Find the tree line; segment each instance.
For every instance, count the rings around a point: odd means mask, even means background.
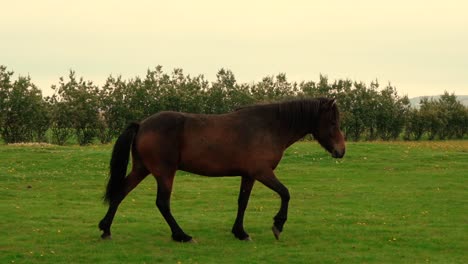
[[[91,81],[76,76],[75,71],[70,71],[68,76],[59,78],[59,82],[51,87],[54,91],[53,96],[43,97],[41,91],[32,81],[31,76],[18,76],[17,80],[12,80],[13,72],[0,65],[0,136],[5,143],[29,142],[49,142],[62,145],[74,138],[81,145],[91,144],[97,139],[102,143],[107,143],[119,135],[129,122],[141,120],[157,112],[165,110],[211,114],[217,114],[231,111],[239,107],[260,102],[269,102],[301,97],[335,97],[338,101],[342,116],[341,127],[348,140],[393,140],[401,138],[405,140],[436,139],[463,139],[468,131],[468,108],[459,102],[454,94],[445,93],[437,100],[422,99],[419,107],[411,107],[408,96],[399,96],[394,86],[388,84],[382,87],[376,80],[369,84],[348,80],[328,80],[327,76],[320,75],[318,81],[289,82],[285,74],[264,77],[260,82],[239,84],[230,70],[222,69],[218,71],[215,82],[209,82],[203,75],[193,76],[184,74],[183,69],[175,69],[169,74],[164,72],[160,66],[147,70],[145,78],[136,77],[125,80],[120,77],[109,76],[103,86],[99,87]]]

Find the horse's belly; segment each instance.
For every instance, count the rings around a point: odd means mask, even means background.
[[[210,155],[204,155],[200,153],[202,155],[190,155],[182,156],[179,165],[179,169],[182,170],[193,173],[208,176],[235,176],[244,174],[245,170],[245,165],[238,157],[234,157],[231,155],[224,155],[221,153],[214,153]]]

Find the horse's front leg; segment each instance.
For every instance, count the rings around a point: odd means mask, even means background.
[[[255,179],[249,176],[242,176],[241,184],[240,189],[238,200],[238,207],[237,216],[233,227],[232,232],[237,239],[242,240],[251,240],[249,235],[245,232],[243,224],[244,218],[244,214],[247,207],[252,188],[254,184]]]
[[[255,178],[266,186],[273,190],[279,194],[281,198],[281,205],[280,209],[274,218],[274,224],[272,230],[276,239],[278,239],[283,229],[283,227],[287,219],[288,210],[288,206],[290,198],[290,195],[288,190],[276,177],[272,170],[267,170],[263,172],[256,175]]]

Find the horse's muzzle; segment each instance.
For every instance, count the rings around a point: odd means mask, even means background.
[[[342,151],[337,150],[333,150],[332,153],[332,157],[335,158],[343,158],[343,157],[345,154],[345,149],[340,150]]]

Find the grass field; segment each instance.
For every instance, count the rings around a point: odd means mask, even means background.
[[[101,201],[106,178],[111,146],[68,147],[46,146],[0,146],[0,263],[275,263],[468,263],[468,141],[443,142],[349,143],[346,157],[339,161],[333,159],[314,142],[298,143],[289,148],[276,172],[291,194],[289,217],[280,241],[276,241],[271,231],[272,218],[279,208],[279,196],[257,182],[246,212],[245,226],[254,241],[244,242],[236,240],[230,232],[236,213],[240,178],[209,178],[177,173],[172,202],[173,214],[186,232],[197,240],[197,244],[182,244],[171,241],[169,228],[155,206],[155,180],[150,176],[125,200],[116,216],[113,227],[113,240],[101,241],[97,224],[108,208]]]

